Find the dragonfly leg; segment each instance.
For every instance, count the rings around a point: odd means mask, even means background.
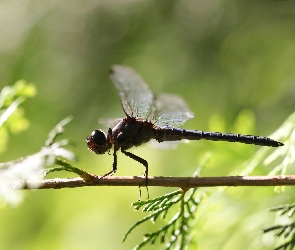
[[[122,153],[123,153],[127,156],[135,160],[136,161],[137,161],[143,165],[144,165],[145,169],[144,175],[145,177],[145,185],[147,188],[148,180],[148,162],[145,160],[133,154],[122,149],[121,148]]]
[[[114,153],[113,154],[114,158],[112,168],[113,169],[99,178],[99,179],[103,179],[105,177],[110,175],[111,177],[115,172],[116,174],[117,168],[117,151],[118,150],[114,149]]]

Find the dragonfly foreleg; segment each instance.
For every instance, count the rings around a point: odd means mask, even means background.
[[[117,151],[118,150],[114,149],[113,157],[114,157],[113,161],[112,170],[100,177],[99,179],[103,179],[105,177],[110,175],[111,177],[115,172],[116,174],[117,168]]]
[[[148,180],[148,162],[145,160],[141,158],[140,157],[133,154],[122,149],[121,148],[122,153],[123,153],[127,156],[137,161],[143,165],[144,165],[145,169],[144,175],[145,177],[145,184],[147,188]]]

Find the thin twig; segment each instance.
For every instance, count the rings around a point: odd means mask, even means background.
[[[148,182],[148,186],[175,187],[179,187],[185,190],[190,188],[201,187],[232,186],[282,186],[295,185],[295,175],[288,176],[238,176],[216,177],[202,177],[198,178],[190,177],[149,177]],[[145,186],[145,178],[136,176],[119,176],[107,177],[100,179],[94,176],[91,181],[85,181],[81,178],[62,178],[28,181],[22,185],[17,185],[16,189],[51,189],[72,188],[90,186]]]

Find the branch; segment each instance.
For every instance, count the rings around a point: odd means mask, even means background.
[[[295,185],[295,175],[291,175],[287,176],[239,176],[217,177],[202,177],[198,178],[190,177],[148,177],[148,186],[174,187],[178,187],[186,190],[190,188],[203,187],[230,186],[282,186]],[[19,183],[19,185],[15,185],[16,189],[51,189],[72,188],[90,186],[145,186],[145,178],[136,176],[128,176],[106,177],[100,180],[98,176],[93,176],[91,181],[86,181],[81,178],[59,178],[40,180],[28,181],[24,183]]]

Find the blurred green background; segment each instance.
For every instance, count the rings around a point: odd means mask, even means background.
[[[78,156],[76,166],[95,174],[102,174],[110,170],[113,158],[108,155],[98,156],[88,151],[84,140],[93,130],[100,127],[98,117],[114,118],[124,116],[118,95],[108,75],[111,64],[122,64],[134,68],[146,81],[155,93],[166,92],[182,95],[196,116],[185,124],[185,128],[228,132],[251,133],[266,136],[275,131],[294,110],[295,96],[295,3],[291,1],[198,1],[192,0],[170,1],[106,1],[68,1],[5,0],[0,2],[0,87],[12,84],[21,78],[36,84],[38,94],[23,105],[27,117],[31,124],[29,130],[17,135],[11,135],[7,151],[0,155],[0,162],[6,161],[37,152],[44,142],[48,132],[56,123],[70,114],[74,116],[74,120],[67,128],[65,135],[76,144],[71,148]],[[153,225],[136,230],[123,246],[121,242],[124,234],[143,215],[130,207],[130,203],[138,198],[138,189],[126,187],[91,187],[74,189],[26,191],[24,202],[16,208],[5,207],[0,210],[0,249],[130,249],[141,241],[143,233],[156,229]],[[199,249],[263,249],[268,249],[273,243],[272,239],[261,234],[261,230],[271,220],[266,212],[267,208],[289,199],[287,195],[274,195],[272,187],[252,188],[229,188],[226,193],[214,195],[203,208],[204,214],[210,212],[193,235]],[[131,151],[149,161],[149,175],[178,176],[191,176],[205,154],[212,151],[212,159],[202,176],[226,175],[240,165],[257,150],[256,146],[201,141],[180,145],[174,150],[160,150],[146,146]],[[119,153],[117,175],[141,175],[144,167]],[[150,187],[150,196],[154,197],[172,190]],[[75,175],[60,173],[51,177],[71,177]],[[270,170],[266,167],[259,170],[258,174],[265,174]]]

